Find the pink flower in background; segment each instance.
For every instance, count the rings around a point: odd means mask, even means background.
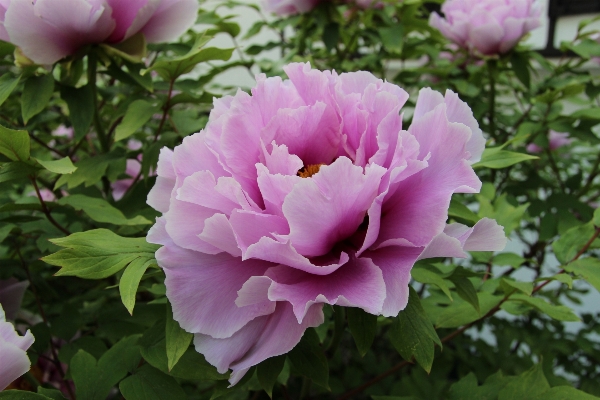
[[[116,181],[111,185],[112,189],[113,198],[117,201],[121,199],[136,181],[135,178],[140,174],[142,166],[141,164],[142,160],[142,154],[139,154],[136,159],[128,159],[126,162],[126,167],[125,174],[131,178],[121,179]],[[142,148],[142,143],[134,138],[128,141],[127,146],[129,150],[138,150]],[[148,176],[155,176],[156,172],[151,169]]]
[[[309,12],[311,10],[319,3],[323,0],[263,0],[264,8],[265,6],[266,11],[282,16],[290,15]]]
[[[38,64],[51,64],[78,51],[82,47],[89,44],[108,43],[119,43],[140,32],[144,34],[149,43],[174,40],[188,29],[195,22],[199,6],[197,0],[16,0],[3,0],[0,4],[0,39],[10,42],[21,48],[23,54]]]
[[[13,381],[25,373],[30,369],[31,364],[26,352],[29,347],[33,344],[34,338],[29,330],[23,337],[19,335],[12,324],[6,321],[5,312],[0,304],[0,391],[7,387]]]
[[[230,383],[235,384],[249,368],[270,357],[286,353],[297,344],[306,329],[323,323],[323,304],[357,307],[375,315],[396,316],[407,304],[411,268],[418,259],[430,257],[466,257],[465,251],[502,250],[506,240],[502,229],[494,220],[484,219],[471,228],[459,224],[445,225],[452,193],[477,193],[482,185],[470,164],[479,160],[486,143],[469,107],[450,91],[444,96],[428,88],[420,91],[411,127],[404,131],[400,112],[409,95],[402,89],[365,72],[340,74],[312,69],[309,64],[291,64],[284,68],[290,80],[260,75],[250,95],[242,91],[215,101],[206,129],[186,138],[174,150],[162,149],[158,164],[158,178],[148,197],[148,204],[163,213],[149,233],[147,241],[163,245],[155,255],[166,276],[167,295],[173,306],[174,317],[184,329],[195,334],[195,348],[222,373],[232,368]]]
[[[69,139],[73,139],[74,137],[74,129],[71,127],[65,127],[67,126],[60,124],[55,130],[51,132],[51,135],[57,137],[65,137]]]
[[[549,150],[552,151],[569,144],[574,140],[570,138],[568,133],[562,133],[554,131],[555,130],[550,130],[548,137],[549,145]],[[540,153],[544,151],[544,149],[534,143],[530,143],[526,148],[527,151],[531,153]]]
[[[541,7],[532,0],[448,0],[443,3],[442,8],[445,18],[434,12],[430,17],[430,25],[438,30],[451,41],[472,52],[484,55],[504,54],[513,48],[526,33],[540,26]]]

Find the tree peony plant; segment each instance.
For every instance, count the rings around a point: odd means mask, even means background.
[[[534,0],[448,0],[443,3],[442,8],[445,19],[435,12],[430,15],[430,25],[438,30],[451,41],[473,53],[484,55],[492,55],[505,53],[512,49],[526,33],[540,26],[540,20],[541,10]]]
[[[478,193],[482,184],[469,164],[478,160],[484,148],[484,138],[468,106],[449,90],[445,97],[429,89],[421,90],[411,127],[403,131],[400,111],[409,96],[405,91],[366,72],[339,74],[311,69],[310,64],[295,63],[284,68],[290,80],[259,75],[251,95],[241,92],[215,101],[206,129],[185,139],[174,151],[163,149],[159,157],[157,182],[148,196],[148,203],[163,214],[149,232],[148,242],[164,245],[155,255],[166,276],[167,295],[173,307],[174,317],[184,329],[195,334],[195,348],[222,373],[232,368],[231,383],[236,383],[250,367],[270,357],[289,352],[299,341],[305,329],[323,323],[323,304],[357,307],[376,315],[395,316],[407,305],[410,270],[417,259],[431,257],[466,257],[464,250],[501,250],[505,244],[503,229],[492,220],[484,219],[471,228],[459,224],[445,225],[452,193]]]
[[[0,391],[7,387],[11,382],[28,371],[31,364],[26,352],[29,347],[33,344],[34,338],[30,331],[27,331],[25,335],[21,336],[15,331],[14,326],[7,321],[1,304],[0,306]]]
[[[20,48],[24,55],[39,64],[51,64],[76,52],[85,45],[103,43],[115,44],[124,41],[139,32],[143,33],[148,42],[161,42],[175,39],[183,33],[195,22],[199,3],[195,0],[136,0],[130,1],[110,0],[7,0],[0,3],[0,39],[11,42]]]

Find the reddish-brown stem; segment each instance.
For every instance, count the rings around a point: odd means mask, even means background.
[[[70,235],[70,232],[56,221],[51,214],[44,200],[43,199],[36,181],[35,177],[29,177],[34,187],[37,196],[39,200],[41,205],[42,211],[46,216],[49,222],[50,222],[62,232],[67,235]]]
[[[414,363],[414,358],[409,361],[402,361],[386,371],[358,387],[347,392],[340,396],[337,400],[349,400],[369,387],[379,382],[395,372],[406,366]],[[511,295],[508,295],[501,300],[498,304],[489,311],[482,317],[468,324],[461,327],[442,338],[440,342],[445,343],[453,339],[476,324],[492,316],[501,309],[501,305],[509,299]],[[587,251],[592,244],[600,235],[600,227],[597,227],[593,235],[573,258],[568,262],[570,263],[576,260]],[[532,294],[537,292],[551,282],[553,280],[546,280],[533,289]],[[562,269],[560,273],[565,272]]]

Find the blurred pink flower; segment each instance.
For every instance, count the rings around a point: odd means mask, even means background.
[[[67,126],[60,124],[55,130],[51,132],[51,135],[57,137],[65,137],[69,139],[73,139],[74,135],[74,129],[71,127],[65,127]]]
[[[128,159],[126,162],[126,168],[125,173],[131,178],[120,179],[111,184],[113,197],[117,201],[121,199],[135,182],[135,178],[139,175],[141,170],[142,154],[139,154],[136,159]],[[127,146],[129,150],[138,150],[142,148],[142,142],[131,138],[128,142]],[[150,169],[148,176],[156,176],[156,171]]]
[[[568,145],[574,140],[570,138],[568,133],[563,133],[557,132],[551,129],[548,136],[549,146],[549,150],[553,151],[563,146]],[[544,149],[534,143],[530,143],[526,148],[527,151],[531,153],[541,153]]]
[[[34,338],[29,330],[23,337],[19,335],[12,324],[6,321],[5,312],[0,304],[0,391],[7,387],[13,381],[25,373],[30,369],[31,364],[26,352],[29,347],[33,344]]]
[[[474,53],[485,55],[503,54],[512,49],[526,33],[540,26],[541,7],[533,0],[448,0],[443,3],[442,8],[445,18],[434,12],[430,17],[430,25],[438,30],[449,39],[460,46]]]
[[[10,42],[21,48],[23,54],[38,64],[51,64],[65,57],[73,54],[82,47],[89,44],[106,43],[119,43],[140,32],[144,34],[148,42],[160,42],[174,40],[183,33],[195,22],[199,5],[197,0],[16,0],[2,0],[0,4],[0,39]]]
[[[263,0],[264,8],[265,6],[266,11],[276,14],[280,16],[284,16],[302,13],[305,13],[313,9],[315,6],[323,0]]]
[[[479,160],[486,143],[469,107],[450,91],[444,96],[427,88],[420,91],[411,128],[403,131],[400,111],[409,95],[398,86],[380,80],[368,72],[338,73],[311,69],[310,64],[295,63],[284,68],[290,80],[259,75],[250,95],[242,91],[215,101],[206,129],[185,139],[173,151],[163,148],[159,156],[157,181],[148,197],[148,204],[163,214],[149,232],[148,241],[163,245],[155,255],[166,276],[167,295],[173,307],[174,317],[184,329],[195,334],[195,348],[222,373],[232,368],[230,381],[233,385],[253,366],[268,358],[289,352],[299,341],[306,329],[323,323],[323,304],[357,307],[376,315],[395,316],[407,305],[410,270],[419,257],[466,257],[465,250],[501,250],[505,244],[503,229],[492,220],[484,219],[471,228],[459,224],[445,225],[452,193],[477,193],[482,185],[470,164]]]

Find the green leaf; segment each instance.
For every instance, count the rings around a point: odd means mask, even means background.
[[[119,385],[120,392],[126,400],[187,400],[188,398],[186,394],[175,379],[148,365],[144,365],[132,375],[122,381]]]
[[[412,269],[411,272],[411,277],[418,282],[425,284],[431,284],[435,285],[452,301],[452,296],[449,288],[445,280],[440,276],[440,272],[435,267],[431,266],[419,266]]]
[[[13,130],[0,125],[0,153],[14,161],[27,161],[30,156],[30,139],[27,131],[19,130]]]
[[[533,282],[521,282],[517,281],[507,278],[501,278],[500,285],[504,290],[506,294],[510,294],[517,290],[529,296],[532,294],[533,286]]]
[[[573,278],[570,275],[563,273],[551,277],[551,279],[558,281],[565,284],[570,288],[568,289],[572,289],[573,282]]]
[[[594,257],[585,258],[576,260],[566,265],[564,268],[566,271],[571,272],[579,276],[596,288],[596,290],[600,291],[600,260]]]
[[[495,296],[486,292],[478,292],[478,299],[481,312],[479,313],[467,302],[455,298],[454,302],[450,305],[442,310],[436,318],[436,327],[441,328],[453,328],[468,324],[478,319],[483,315],[487,314],[490,310],[500,303],[502,296]]]
[[[385,49],[390,52],[399,54],[402,53],[403,45],[405,41],[404,34],[404,27],[401,23],[397,23],[387,27],[379,28],[378,33],[381,39],[381,42]]]
[[[45,109],[49,102],[54,92],[54,79],[51,73],[37,77],[33,76],[25,81],[23,92],[21,98],[21,102],[22,116],[25,124],[33,117]]]
[[[501,253],[493,256],[492,261],[493,265],[502,266],[510,266],[516,269],[520,267],[525,261],[524,258],[514,253]]]
[[[140,63],[147,53],[146,40],[144,35],[142,32],[138,32],[124,41],[113,44],[102,44],[100,45],[105,52],[114,57],[121,58],[134,63]]]
[[[528,296],[523,294],[515,294],[510,297],[508,301],[516,301],[525,303],[535,308],[541,312],[546,314],[552,318],[561,321],[580,321],[580,320],[569,307],[562,305],[558,306],[550,304],[541,298]]]
[[[36,168],[27,163],[19,161],[2,164],[4,165],[0,166],[0,183],[9,181],[13,180],[28,179],[29,176],[34,176],[38,172],[38,168]]]
[[[398,317],[393,322],[389,334],[391,343],[405,360],[409,361],[414,357],[421,367],[430,372],[434,357],[434,343],[441,347],[442,344],[436,332],[421,305],[419,297],[416,291],[410,286],[408,303],[405,309],[399,313]]]
[[[4,73],[0,78],[0,107],[4,103],[19,83],[20,76],[14,77],[8,73]]]
[[[5,390],[0,392],[0,400],[52,400],[52,399],[41,394],[31,392],[27,391],[13,390]]]
[[[377,316],[366,312],[359,308],[350,307],[346,309],[346,313],[348,321],[349,328],[361,356],[363,356],[367,353],[375,338],[377,331]]]
[[[87,187],[95,184],[101,180],[103,176],[111,174],[111,169],[121,172],[125,170],[126,161],[123,153],[117,152],[110,153],[84,159],[76,163],[77,170],[70,174],[66,174],[61,176],[55,185],[55,189],[59,188],[65,184],[71,189],[83,184]]]
[[[279,356],[269,358],[258,364],[257,369],[257,376],[259,383],[265,392],[272,398],[272,392],[274,385],[277,381],[277,379],[282,371],[285,363],[286,357],[284,354]]]
[[[119,282],[119,290],[122,302],[130,314],[133,315],[137,290],[142,277],[149,266],[153,264],[155,260],[147,260],[143,258],[138,258],[128,265],[122,275]]]
[[[92,123],[94,115],[94,105],[93,92],[91,86],[87,85],[80,88],[76,88],[62,85],[60,89],[61,98],[66,102],[69,110],[69,118],[74,129],[75,135],[75,141],[78,141],[86,135]]]
[[[129,219],[125,217],[121,211],[109,204],[105,199],[90,197],[78,194],[71,195],[61,198],[57,203],[61,205],[68,205],[78,210],[82,210],[93,220],[98,222],[114,224],[115,225],[146,225],[151,224],[151,221],[141,216],[137,216]]]
[[[597,41],[587,38],[586,38],[575,44],[569,44],[568,46],[571,50],[579,55],[584,58],[588,59],[596,56],[600,56],[600,45]]]
[[[480,218],[472,211],[464,205],[454,198],[452,198],[448,212],[448,215],[452,217],[456,217],[464,219],[471,222],[478,222]]]
[[[304,334],[300,342],[288,355],[293,371],[310,379],[315,383],[325,388],[329,389],[329,368],[327,359],[320,345],[318,336],[314,329],[307,329]]]
[[[480,168],[484,167],[494,169],[502,169],[527,160],[539,159],[539,157],[527,154],[508,151],[497,148],[488,148],[484,150],[481,160],[473,165],[473,168]]]
[[[71,174],[78,169],[75,167],[69,157],[65,157],[58,160],[51,160],[47,161],[41,160],[36,158],[35,160],[46,169],[51,172],[59,174]]]
[[[506,385],[498,394],[498,400],[512,400],[516,399],[523,400],[527,400],[532,399],[550,389],[550,386],[545,376],[544,376],[541,364],[537,364],[531,369],[522,374],[516,379]]]
[[[516,75],[518,79],[522,82],[525,88],[529,89],[531,83],[529,65],[529,61],[527,57],[524,53],[517,52],[513,52],[511,59],[512,68]]]
[[[168,370],[171,371],[188,348],[193,338],[193,334],[187,332],[181,328],[178,322],[173,319],[173,312],[170,304],[167,304],[166,331],[166,347],[168,366]]]
[[[41,386],[38,386],[37,391],[37,393],[47,397],[53,400],[67,400],[59,390],[55,389],[51,389],[45,388]]]
[[[122,237],[106,229],[97,229],[72,234],[67,237],[49,240],[55,245],[66,248],[41,259],[51,265],[62,267],[55,275],[60,276],[64,275],[75,276],[88,279],[101,279],[109,276],[117,272],[136,259],[141,258],[148,260],[154,259],[154,253],[159,246],[147,243],[145,238],[128,238]]]
[[[590,240],[594,233],[594,227],[592,223],[589,223],[574,227],[568,230],[556,241],[551,245],[557,258],[561,263],[565,264],[572,260],[589,240]]]
[[[598,400],[598,397],[592,395],[580,390],[574,388],[569,386],[558,386],[552,388],[541,394],[531,399],[534,400]]]
[[[471,304],[478,313],[480,313],[480,307],[476,289],[471,281],[467,277],[454,274],[448,278],[455,286],[458,295],[464,300]]]
[[[136,100],[130,104],[121,123],[117,126],[114,140],[119,141],[128,137],[134,133],[150,120],[154,114],[160,110],[160,107],[145,100]]]
[[[212,47],[204,48],[203,47],[211,37],[199,35],[194,45],[187,54],[179,57],[158,59],[145,73],[152,71],[156,71],[165,81],[172,81],[176,79],[180,76],[191,71],[196,65],[202,62],[217,60],[226,61],[230,59],[233,52],[234,48],[226,49],[221,49]]]
[[[69,369],[76,388],[76,394],[78,398],[93,400],[105,400],[108,395],[112,385],[108,386],[100,383],[97,378],[98,374],[102,373],[97,366],[96,360],[92,355],[80,349],[71,360]]]

